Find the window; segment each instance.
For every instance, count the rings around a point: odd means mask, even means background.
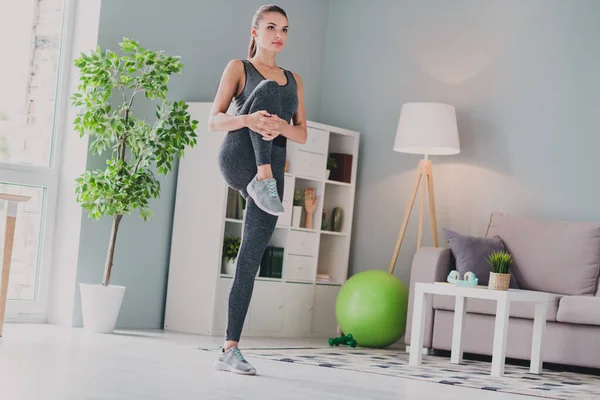
[[[0,192],[31,196],[30,202],[19,204],[9,285],[7,316],[39,311],[45,306],[44,287],[48,282],[51,254],[49,247],[52,232],[58,174],[55,169],[54,147],[58,133],[55,128],[56,103],[59,96],[63,34],[68,0],[8,0],[0,3],[0,53],[3,57],[0,70]],[[0,249],[4,238],[6,204],[0,200]]]
[[[0,162],[44,166],[50,166],[53,140],[53,119],[56,94],[59,53],[63,16],[64,0],[14,0],[0,3],[0,53],[8,62],[3,62],[0,77]]]

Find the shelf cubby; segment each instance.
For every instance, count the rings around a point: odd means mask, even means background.
[[[347,277],[352,225],[359,140],[359,133],[333,126],[307,121],[307,143],[300,144],[287,140],[288,170],[285,174],[283,203],[286,213],[279,219],[267,245],[284,249],[280,277],[257,276],[244,328],[244,335],[267,337],[330,337],[338,334],[335,313],[336,296]],[[165,329],[200,334],[223,335],[226,329],[228,300],[234,274],[224,274],[222,270],[223,240],[225,236],[236,236],[242,238],[247,225],[243,219],[245,202],[238,193],[228,187],[223,179],[216,157],[226,133],[208,132],[205,127],[198,127],[199,142],[179,164],[165,319]],[[304,216],[299,227],[292,226],[294,193],[299,190],[302,196],[307,188],[314,188],[318,199],[311,229],[306,229]],[[345,175],[349,182],[335,181],[327,171],[327,159],[333,153],[352,154],[351,169],[346,165]],[[212,103],[189,103],[189,110],[195,120],[206,120],[212,107]],[[343,209],[343,220],[341,232],[331,232],[331,212],[336,206]],[[322,231],[323,210],[326,214],[328,230]],[[274,270],[278,275],[280,255],[274,252],[276,263]],[[328,274],[329,280],[316,279],[322,274]],[[205,187],[211,188],[211,196],[206,196]]]

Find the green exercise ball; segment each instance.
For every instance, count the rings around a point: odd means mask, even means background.
[[[347,280],[339,291],[336,301],[336,318],[341,331],[346,335],[351,334],[361,347],[381,348],[389,346],[401,338],[405,332],[406,325],[408,298],[408,291],[405,285],[393,275],[385,271],[379,270],[369,270],[358,273]]]

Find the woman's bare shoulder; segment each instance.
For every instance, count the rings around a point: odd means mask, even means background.
[[[232,73],[236,75],[243,73],[244,69],[244,64],[242,60],[240,59],[231,59],[227,64],[225,68],[225,73]]]

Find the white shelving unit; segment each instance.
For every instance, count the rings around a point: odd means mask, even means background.
[[[336,335],[335,303],[338,291],[347,278],[349,250],[353,216],[359,136],[357,132],[308,121],[308,141],[303,146],[288,140],[287,151],[289,169],[285,176],[285,190],[283,202],[287,214],[281,217],[268,245],[284,248],[282,278],[257,277],[243,332],[244,336],[301,337]],[[220,173],[217,162],[217,153],[226,132],[209,132],[206,124],[212,103],[188,103],[191,117],[199,121],[197,145],[180,160],[179,166],[164,326],[166,330],[213,335],[225,335],[229,290],[233,277],[222,272],[222,246],[225,235],[242,236],[244,222],[240,219],[226,218],[228,188]],[[314,216],[313,229],[292,227],[292,211],[294,192],[313,187],[319,199]],[[327,180],[326,161],[330,153],[352,154],[352,170],[350,183]],[[321,231],[323,210],[330,221],[333,207],[342,207],[344,216],[341,232]],[[328,274],[330,278],[327,282],[317,281],[317,274]]]

